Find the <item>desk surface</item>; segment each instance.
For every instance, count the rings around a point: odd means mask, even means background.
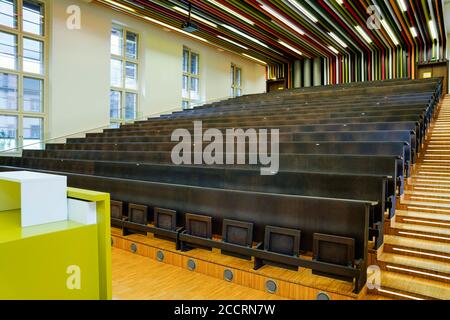
[[[0,244],[8,242],[15,241],[31,237],[57,232],[69,230],[85,226],[83,224],[68,220],[51,223],[29,227],[22,228],[20,223],[21,215],[20,209],[18,210],[0,211]]]

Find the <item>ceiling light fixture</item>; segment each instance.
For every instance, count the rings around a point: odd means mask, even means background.
[[[281,40],[278,40],[278,44],[279,43],[285,47],[298,54],[299,55],[303,55],[301,51],[287,43]]]
[[[355,28],[358,32],[363,38],[367,43],[371,44],[372,42],[372,40],[368,35],[363,29],[361,26],[355,26]]]
[[[264,47],[268,48],[268,45],[267,45],[259,40],[252,37],[231,26],[223,24],[222,26],[235,33],[243,37],[247,38],[247,39],[256,43]]]
[[[411,27],[410,29],[411,33],[414,38],[418,37],[418,35],[415,27]]]
[[[383,19],[382,18],[381,23],[391,39],[396,46],[399,45],[399,42],[397,38],[393,32],[390,26],[387,22],[387,21]]]
[[[227,12],[237,17],[245,22],[249,24],[254,25],[254,22],[240,14],[232,10],[226,6],[213,0],[206,0],[209,2]]]
[[[433,20],[430,20],[429,22],[429,26],[432,38],[434,39],[432,40],[436,40],[438,37],[436,28],[435,24]]]
[[[328,46],[328,50],[329,48],[333,53],[338,54],[339,54],[339,52],[336,48],[332,46]]]
[[[192,14],[191,12],[191,17],[194,19],[204,23],[214,28],[217,28],[217,24],[215,24],[195,14]],[[177,6],[174,6],[173,9],[177,11],[186,15],[189,15],[189,11]]]
[[[315,23],[319,22],[317,21],[319,20],[306,9],[295,0],[288,0],[288,2],[292,4],[294,6],[307,17]]]
[[[331,32],[328,33],[330,37],[331,37],[343,47],[346,48],[348,47],[346,43],[338,37],[335,33]]]
[[[408,11],[407,10],[407,7],[405,2],[403,1],[405,0],[397,0],[398,6],[399,6],[401,11],[404,12]]]
[[[246,50],[248,50],[248,47],[247,47],[236,42],[232,40],[227,38],[220,35],[217,35],[217,37],[228,42],[240,47]]]
[[[262,3],[261,8],[264,10],[292,29],[298,33],[304,36],[305,32],[286,18],[276,11],[270,7]]]

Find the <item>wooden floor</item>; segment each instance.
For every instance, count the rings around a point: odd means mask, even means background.
[[[155,261],[155,260],[131,253],[122,249],[112,248],[112,264],[113,300],[226,300],[284,300],[285,298],[228,282],[194,272],[187,272],[185,269]],[[389,298],[376,295],[367,295],[365,299],[376,300],[385,300]]]
[[[157,262],[157,261],[116,248],[112,248],[112,267],[113,289],[113,299],[118,300],[212,300],[220,299],[221,300],[279,300],[283,299],[282,297],[231,283],[201,274],[194,272],[189,272],[184,269],[167,264]]]

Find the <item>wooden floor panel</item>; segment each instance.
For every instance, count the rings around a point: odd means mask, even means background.
[[[220,299],[221,300],[282,300],[282,297],[246,287],[230,283],[194,272],[190,272],[185,269],[166,264],[116,248],[112,248],[112,267],[113,289],[113,299],[118,300],[212,300]]]
[[[151,233],[146,236],[140,235],[131,235],[124,237],[120,235],[120,230],[112,227],[113,243],[114,247],[124,250],[129,252],[131,244],[135,244],[137,248],[137,254],[152,259],[156,259],[156,251],[160,250],[165,253],[167,263],[187,270],[185,267],[188,259],[194,259],[198,265],[195,271],[219,280],[224,284],[223,276],[223,272],[226,268],[234,271],[235,275],[234,283],[265,292],[265,281],[269,279],[276,281],[279,287],[278,294],[287,298],[294,299],[314,299],[319,292],[326,292],[334,299],[363,299],[365,294],[364,291],[357,295],[353,292],[353,283],[322,276],[313,275],[310,269],[301,268],[297,271],[287,270],[286,269],[267,265],[257,271],[253,270],[253,261],[249,261],[228,256],[221,254],[219,250],[214,249],[211,251],[199,249],[194,249],[187,252],[183,252],[175,250],[175,244],[169,241],[155,238]]]
[[[112,248],[112,262],[113,300],[286,300],[286,298],[224,281],[218,279],[194,272],[190,272],[185,269],[158,262],[152,259],[137,255],[121,249]],[[389,300],[389,298],[377,295],[372,295],[368,294],[365,298],[369,300]]]

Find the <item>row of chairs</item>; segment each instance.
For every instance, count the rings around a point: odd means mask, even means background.
[[[272,226],[265,226],[264,233],[264,240],[259,243],[254,243],[254,223],[228,219],[222,220],[222,235],[220,240],[213,240],[212,223],[213,217],[189,213],[184,213],[184,220],[183,227],[179,227],[177,211],[163,208],[153,208],[153,220],[154,228],[142,231],[136,231],[127,227],[126,221],[130,221],[145,226],[149,225],[149,206],[130,203],[128,204],[127,216],[123,215],[125,204],[121,201],[111,200],[111,217],[113,225],[121,228],[124,236],[135,233],[147,234],[148,231],[159,235],[156,230],[169,230],[177,233],[176,237],[171,239],[177,242],[177,248],[182,251],[187,251],[194,248],[211,249],[211,241],[206,241],[200,244],[190,241],[189,236],[201,239],[219,241],[226,246],[221,250],[222,254],[229,255],[251,261],[252,255],[241,254],[240,248],[250,248],[261,253],[275,253],[276,255],[268,255],[260,257],[254,259],[254,269],[256,270],[267,264],[297,270],[301,262],[300,258],[295,264],[287,264],[283,256],[292,258],[299,258],[301,253],[301,230]],[[327,234],[313,233],[313,261],[324,268],[329,264],[346,267],[358,271],[355,265],[355,239],[351,238]],[[334,275],[326,272],[313,269],[313,274],[325,275],[352,282],[354,277]],[[180,235],[185,237],[180,241]]]

